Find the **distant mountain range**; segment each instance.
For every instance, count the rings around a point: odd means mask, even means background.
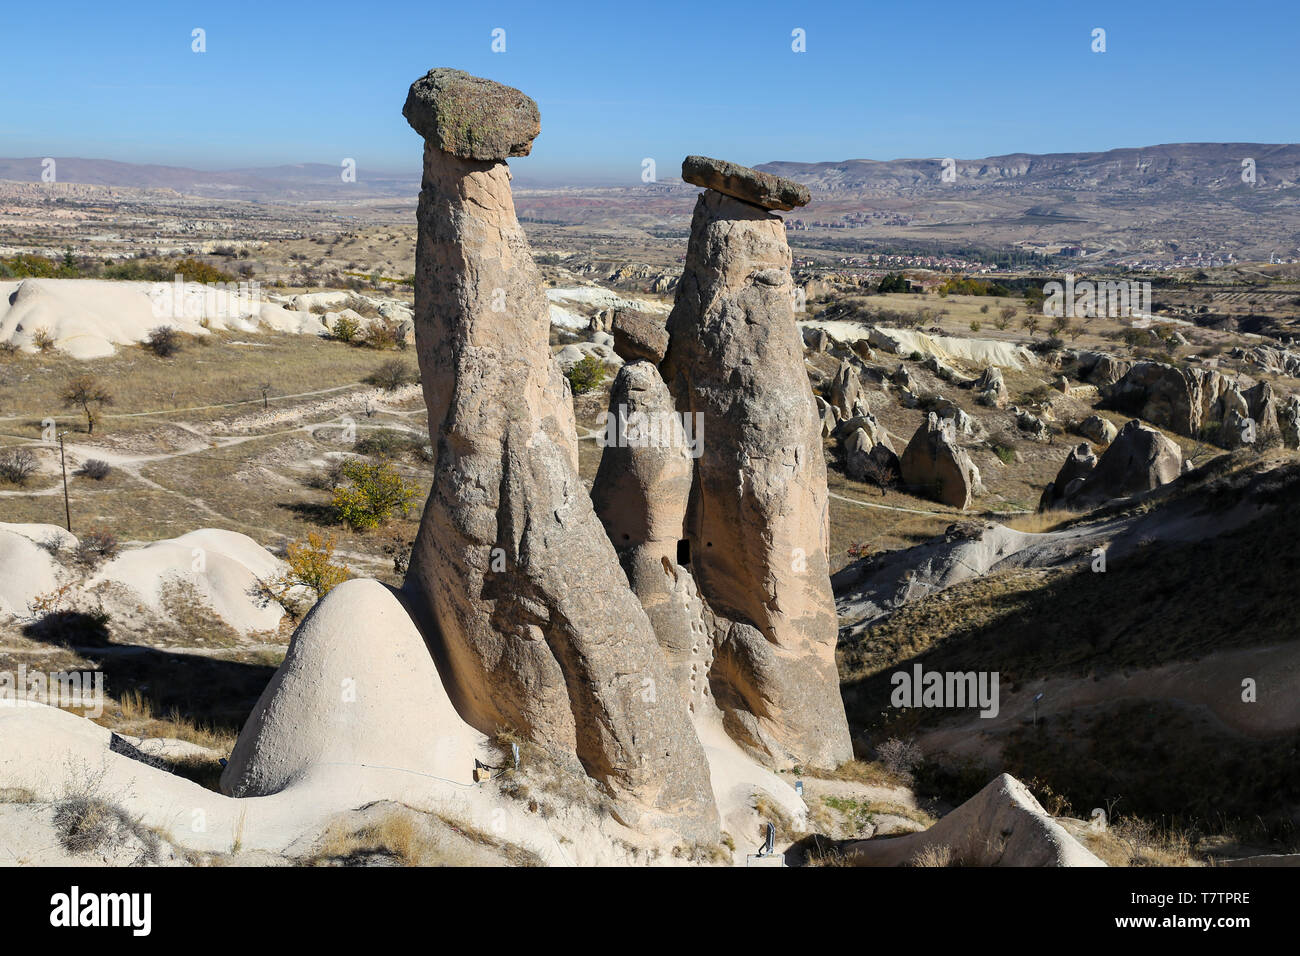
[[[952,159],[950,180],[943,179],[945,159],[852,160],[814,163],[770,162],[757,168],[803,182],[815,192],[834,194],[880,190],[898,193],[903,190],[982,186],[1003,187],[1008,185],[1107,190],[1238,189],[1247,186],[1293,188],[1300,180],[1300,144],[1190,143],[1116,149],[1100,152],[1036,154],[1016,153],[979,159]],[[1254,184],[1243,179],[1243,173],[1253,169]]]
[[[1300,144],[1192,143],[1117,149],[1093,153],[1015,154],[977,159],[850,160],[836,163],[769,162],[758,168],[808,184],[814,201],[789,217],[846,236],[846,241],[824,240],[846,251],[863,238],[1047,250],[1068,248],[1095,261],[1136,265],[1237,258],[1294,258],[1300,254]],[[812,233],[805,242],[819,242]]]
[[[1300,144],[1186,143],[1086,152],[1041,154],[1016,153],[979,159],[854,159],[837,162],[769,162],[757,168],[808,184],[813,203],[787,214],[805,247],[853,252],[865,242],[1041,249],[1069,248],[1088,258],[1139,263],[1196,257],[1300,255]],[[200,198],[286,203],[400,199],[414,201],[419,189],[419,174],[357,169],[356,182],[343,182],[341,167],[316,163],[215,171],[56,156],[58,182],[141,189],[165,189]],[[582,225],[655,235],[687,227],[696,189],[671,176],[656,183],[542,184],[525,176],[514,180],[520,212],[534,222]],[[40,183],[42,160],[0,158],[0,180]]]
[[[859,193],[910,194],[915,191],[1014,187],[1153,192],[1191,189],[1294,188],[1300,181],[1300,144],[1218,143],[1187,143],[1088,152],[1040,154],[1016,153],[977,159],[853,159],[836,162],[768,162],[756,168],[796,180],[828,199]],[[354,195],[413,196],[419,189],[418,172],[398,173],[357,168],[355,182],[344,182],[341,166],[313,163],[212,171],[152,164],[137,164],[101,159],[55,158],[59,182],[151,189],[164,188],[199,196],[247,199],[313,199]],[[0,158],[0,180],[40,182],[43,166],[41,157]],[[1250,168],[1254,183],[1241,178]]]

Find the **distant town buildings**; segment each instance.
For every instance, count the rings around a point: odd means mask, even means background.
[[[996,267],[989,264],[952,256],[914,255],[874,253],[864,253],[858,255],[841,257],[838,262],[849,269],[854,267],[887,271],[896,271],[903,268],[921,268],[940,272],[987,273],[996,271]]]

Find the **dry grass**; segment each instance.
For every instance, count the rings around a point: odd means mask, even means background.
[[[793,842],[801,834],[795,828],[793,819],[764,792],[754,793],[754,808],[760,819],[757,836],[761,842],[766,839],[766,823],[773,823],[778,844]]]
[[[695,843],[678,845],[672,849],[672,856],[677,859],[684,859],[700,865],[730,866],[733,861],[732,850],[723,843]]]
[[[1280,568],[1293,567],[1300,533],[1300,484],[1282,472],[1255,493],[1276,509],[1250,526],[1192,545],[1149,545],[1110,566],[1106,574],[1092,574],[1086,562],[1067,570],[1019,570],[975,579],[904,607],[839,649],[846,704],[852,724],[875,739],[918,734],[949,720],[970,720],[972,713],[888,709],[890,672],[920,659],[930,671],[999,671],[1004,692],[1044,677],[1084,681],[1122,670],[1133,674],[1234,649],[1288,644],[1295,640],[1289,574],[1259,574],[1260,554]],[[1294,790],[1293,736],[1265,737],[1235,733],[1172,699],[1114,702],[1051,717],[1035,731],[1027,725],[1011,727],[984,745],[979,774],[940,770],[932,760],[919,776],[926,791],[960,803],[1001,769],[1027,780],[1038,777],[1077,808],[1091,809],[1122,793],[1129,814],[1167,819],[1195,832],[1230,832],[1238,821],[1263,818],[1271,846],[1292,839],[1281,828],[1286,811],[1274,795]],[[1244,498],[1244,479],[1276,459],[1224,458],[1205,496],[1209,521]],[[1206,773],[1205,767],[1221,767],[1230,754],[1233,773]],[[1213,569],[1214,587],[1188,585],[1204,581],[1207,568]],[[1176,860],[1183,851],[1176,846],[1161,852]]]
[[[1090,812],[1093,807],[1111,807],[1122,794],[1122,816],[1131,827],[1162,837],[1180,832],[1195,834],[1193,844],[1216,835],[1233,835],[1237,840],[1271,848],[1271,852],[1293,852],[1299,844],[1291,807],[1276,795],[1293,792],[1296,773],[1293,758],[1295,734],[1254,738],[1226,728],[1214,717],[1176,700],[1146,699],[1085,708],[1040,722],[1038,730],[1026,725],[1011,731],[1002,742],[1002,768],[1023,779],[1038,777],[1069,802],[1048,809]],[[1231,771],[1207,772],[1207,768],[1226,768]]]
[[[892,801],[867,799],[863,800],[842,796],[823,796],[821,800],[821,806],[813,811],[813,817],[823,833],[840,837],[860,837],[869,835],[869,831],[875,824],[878,816],[892,816],[912,821],[926,828],[934,824],[935,819],[923,811]]]
[[[329,522],[329,494],[302,486],[310,461],[350,449],[340,443],[340,416],[351,416],[361,437],[378,426],[408,429],[423,416],[419,396],[400,400],[394,411],[379,411],[361,400],[372,390],[355,388],[373,369],[375,358],[370,352],[302,335],[258,335],[258,348],[235,345],[239,337],[218,332],[206,349],[186,349],[165,364],[131,349],[89,363],[96,377],[114,384],[115,404],[97,427],[93,439],[78,433],[74,441],[126,455],[178,455],[137,465],[117,467],[103,482],[75,476],[69,484],[74,531],[100,524],[123,541],[151,541],[186,533],[198,526],[222,528],[248,534],[266,545],[297,539]],[[21,409],[22,415],[0,418],[1,444],[40,439],[42,418],[50,415],[72,422],[76,419],[51,404],[62,383],[85,366],[59,353],[18,357],[7,368],[6,407]],[[57,480],[57,453],[41,446],[31,446],[54,470],[20,494],[3,497],[6,521],[63,524],[62,496],[26,494]],[[341,549],[375,557],[370,569],[382,577],[391,566],[375,537],[339,530]],[[416,461],[403,464],[404,477],[419,482],[421,497],[428,491],[426,469]],[[203,444],[203,435],[252,435],[265,434],[233,445]],[[269,418],[263,412],[259,382],[272,382]],[[299,423],[336,423],[313,434],[294,430]],[[342,389],[325,394],[276,399],[324,389]],[[396,522],[413,537],[415,521]],[[209,634],[218,645],[225,639]]]
[[[913,867],[932,867],[945,868],[959,865],[954,859],[953,852],[949,846],[942,844],[932,844],[921,849],[909,859],[905,865]]]
[[[246,333],[216,332],[205,338],[210,347],[183,350],[165,363],[136,349],[121,348],[112,356],[81,362],[59,352],[23,355],[13,362],[7,383],[8,407],[26,410],[32,417],[33,438],[39,437],[40,419],[48,414],[84,432],[84,418],[59,408],[55,397],[66,381],[86,372],[113,385],[114,406],[102,416],[95,434],[121,434],[147,430],[155,424],[139,413],[158,412],[161,418],[176,419],[172,410],[243,402],[243,409],[211,408],[184,412],[189,420],[209,420],[261,408],[260,382],[272,382],[271,407],[277,407],[275,397],[359,383],[374,369],[374,353],[308,335],[266,333],[257,335],[258,348],[232,344],[249,338]],[[3,430],[13,433],[20,423],[7,423]]]
[[[878,761],[869,761],[854,759],[841,764],[833,770],[813,768],[804,768],[804,772],[810,777],[821,779],[840,780],[860,783],[871,786],[902,788],[907,786],[907,782]]]
[[[869,801],[867,805],[872,814],[887,815],[899,817],[910,820],[927,828],[933,825],[937,821],[934,817],[922,810],[891,801]]]
[[[386,814],[378,821],[353,832],[343,828],[334,828],[327,832],[310,864],[319,865],[326,861],[349,860],[362,856],[378,856],[387,858],[402,866],[421,866],[432,856],[434,847],[431,834],[418,828],[412,814],[394,811]]]
[[[232,749],[237,735],[230,731],[195,720],[173,709],[161,716],[155,714],[155,704],[138,690],[130,690],[106,706],[105,713],[97,722],[110,728],[142,737],[164,737],[184,740],[210,749],[228,751]]]
[[[142,826],[119,806],[95,799],[80,797],[68,797],[55,804],[53,821],[60,843],[66,851],[74,855],[88,855],[102,851],[108,844],[124,842],[133,836],[141,841],[142,847],[134,864],[141,865],[156,861],[159,847],[156,835]]]
[[[147,865],[158,861],[161,849],[159,835],[121,807],[114,798],[103,791],[106,769],[83,766],[68,776],[76,783],[68,785],[62,797],[53,804],[53,824],[60,844],[68,853],[78,856],[107,853],[114,849],[131,850],[136,854],[131,865]]]
[[[162,606],[180,640],[188,646],[209,646],[230,647],[237,646],[243,642],[240,634],[220,617],[204,599],[193,582],[177,576],[164,582],[160,590]]]
[[[883,497],[875,489],[849,479],[837,471],[831,470],[828,474],[828,487],[837,497],[831,497],[828,504],[831,524],[830,545],[830,562],[832,573],[855,560],[849,553],[849,548],[865,548],[868,554],[914,546],[942,533],[945,528],[960,517],[960,512],[892,489]],[[890,508],[936,511],[935,515],[911,513]]]
[[[244,835],[247,821],[247,809],[242,809],[239,815],[232,838],[232,844],[230,852],[232,856],[237,855],[242,851]]]
[[[813,848],[807,851],[802,865],[809,867],[850,867],[854,865],[839,847],[829,841],[825,843],[815,838]]]
[[[434,814],[422,813],[404,805],[387,803],[370,807],[372,820],[359,826],[340,820],[327,829],[315,851],[302,863],[315,866],[395,865],[408,867],[505,865],[532,866],[541,863],[534,853],[508,844],[465,824]]]
[[[229,751],[252,706],[283,657],[282,635],[252,635],[253,643],[237,637],[202,604],[181,614],[178,622],[129,600],[129,595],[96,588],[89,596],[112,608],[110,619],[92,635],[96,640],[84,640],[96,619],[73,634],[74,647],[60,645],[60,631],[24,632],[23,622],[0,623],[0,669],[15,670],[22,665],[47,672],[101,671],[107,695],[100,715],[84,714],[100,725],[119,733],[144,737],[176,738],[225,753]],[[197,765],[177,765],[174,771],[209,786],[214,771]]]
[[[1259,575],[1257,555],[1291,555],[1300,536],[1300,481],[1279,496],[1275,513],[1242,529],[1189,547],[1149,545],[1111,566],[1108,574],[1092,574],[1086,561],[1063,571],[1017,570],[981,577],[904,607],[840,650],[841,676],[846,682],[855,683],[930,653],[926,665],[931,669],[999,671],[1005,683],[1051,675],[1077,676],[1124,667],[1145,668],[1233,647],[1279,644],[1294,639],[1288,612],[1293,596],[1280,577]],[[1188,588],[1186,583],[1203,579],[1206,568],[1215,568],[1216,587]],[[1125,600],[1115,601],[1115,580],[1122,580]],[[1043,631],[1042,621],[1054,621],[1054,628]],[[872,699],[888,700],[887,692]]]
[[[1065,511],[1048,511],[1016,516],[1003,523],[1008,527],[1014,530],[1027,533],[1044,533],[1059,530],[1080,517],[1081,513]]]
[[[180,757],[159,757],[171,773],[192,781],[213,792],[220,792],[219,781],[224,769],[217,754],[207,755],[194,754]]]
[[[822,798],[820,805],[813,810],[811,822],[815,822],[818,832],[829,836],[844,837],[860,837],[869,835],[868,828],[872,826],[872,815],[867,805],[851,798],[827,796]]]
[[[1186,831],[1178,828],[1165,828],[1146,820],[1135,818],[1124,818],[1110,826],[1098,828],[1088,826],[1075,832],[1088,849],[1112,867],[1193,867],[1207,865],[1196,853],[1194,837]]]

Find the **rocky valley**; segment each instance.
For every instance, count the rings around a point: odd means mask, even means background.
[[[931,181],[929,162],[745,165],[692,153],[665,183],[620,189],[515,188],[510,167],[544,130],[538,104],[519,88],[441,67],[411,83],[401,114],[421,141],[421,176],[378,178],[364,195],[341,193],[311,169],[216,177],[84,167],[81,183],[27,184],[16,161],[1,163],[0,388],[0,850],[12,865],[1063,867],[1296,865],[1300,814],[1300,648],[1293,605],[1300,460],[1300,274],[1262,249],[1288,232],[1296,147],[1256,147],[1267,190],[1244,196],[1218,170],[1247,146],[1214,144],[959,162],[956,184]],[[1205,192],[1212,208],[1180,247],[1167,236]],[[1012,265],[960,259],[974,235]],[[1115,310],[1104,299],[1122,280],[1148,289]],[[1099,210],[1159,208],[1140,229]],[[1070,283],[1067,312],[1051,305],[1051,284]],[[1232,258],[1211,248],[1228,233],[1239,240]],[[913,243],[899,256],[873,242]]]

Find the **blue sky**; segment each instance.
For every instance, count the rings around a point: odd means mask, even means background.
[[[876,3],[765,2],[553,3],[145,2],[7,3],[0,77],[5,106],[0,117],[0,156],[89,156],[213,169],[357,158],[358,170],[415,170],[420,143],[399,114],[406,88],[430,66],[453,66],[519,87],[540,103],[543,129],[531,157],[511,162],[520,177],[604,177],[638,182],[643,157],[654,157],[663,175],[692,152],[746,162],[935,157],[975,158],[1003,153],[1090,150],[1186,141],[1296,142],[1300,113],[1300,5],[1293,1],[1216,3],[1131,0],[1121,3],[1070,0]],[[206,30],[207,53],[191,52],[191,30]],[[1092,30],[1106,29],[1106,53],[1091,52]],[[505,29],[506,52],[492,53],[492,29]],[[793,53],[791,31],[806,31],[806,53]]]

